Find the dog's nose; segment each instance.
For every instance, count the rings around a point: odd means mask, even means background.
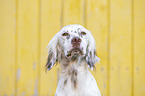
[[[72,44],[75,45],[80,45],[81,41],[82,40],[78,37],[74,37],[73,39],[72,37]]]

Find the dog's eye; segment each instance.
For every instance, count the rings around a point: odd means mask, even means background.
[[[87,35],[85,34],[87,33],[82,31],[81,34],[83,35]]]
[[[63,33],[62,36],[68,36],[70,34],[68,33]]]

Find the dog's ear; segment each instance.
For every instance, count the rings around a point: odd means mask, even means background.
[[[53,66],[57,63],[58,63],[58,58],[60,53],[59,48],[58,34],[56,34],[50,41],[47,47],[48,49],[48,55],[47,62],[45,66],[45,68],[47,71],[51,70]]]
[[[86,57],[86,61],[88,65],[88,66],[92,71],[94,67],[95,69],[95,65],[94,65],[97,61],[98,63],[100,59],[97,55],[96,51],[96,47],[95,40],[91,33],[92,32],[88,32],[88,40],[89,38],[88,42],[87,51]]]

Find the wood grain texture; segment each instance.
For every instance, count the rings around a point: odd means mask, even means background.
[[[132,95],[137,96],[144,96],[145,94],[145,1],[143,0],[134,0],[134,15],[133,13],[134,19],[134,36],[133,34],[134,38],[133,40],[134,42],[134,46],[133,44],[134,50],[133,58],[134,64],[134,87],[133,85],[134,94]]]
[[[7,0],[1,0],[0,3],[0,96],[13,95],[15,95],[15,58],[16,60],[15,51],[15,35],[16,37],[15,30],[15,25],[16,19],[15,15],[16,9],[15,0],[11,1]]]
[[[62,11],[62,24],[63,26],[71,24],[79,24],[84,25],[84,11],[85,5],[84,4],[85,0],[63,0]]]
[[[110,94],[108,95],[113,96],[131,96],[132,92],[132,40],[132,18],[131,7],[132,1],[130,0],[123,1],[123,0],[118,1],[116,0],[110,0],[110,41],[110,63],[110,85]]]
[[[40,44],[41,48],[40,53],[40,63],[41,65],[39,69],[40,73],[40,95],[43,96],[54,96],[57,87],[59,75],[59,69],[60,71],[58,64],[57,67],[55,66],[49,71],[46,74],[45,70],[45,66],[47,59],[48,53],[46,48],[49,42],[53,37],[60,29],[61,23],[61,0],[42,0],[40,8],[41,6],[40,21],[40,37],[41,35]]]
[[[25,96],[38,95],[38,43],[39,37],[38,39],[39,25],[39,4],[38,0],[18,0],[18,7],[17,26],[18,24],[17,29],[17,70],[16,68],[17,74],[16,74],[17,76],[17,96]]]
[[[108,46],[109,44],[108,40],[109,35],[108,22],[109,24],[108,15],[109,17],[108,10],[108,0],[103,0],[105,1],[99,0],[87,0],[86,3],[86,7],[85,16],[86,16],[85,20],[85,24],[88,30],[90,30],[95,39],[96,43],[97,53],[100,59],[101,59],[99,64],[98,62],[96,65],[96,70],[92,71],[91,71],[95,78],[98,84],[99,90],[100,88],[101,94],[103,96],[108,96],[109,92],[109,69],[108,71],[109,65],[109,60],[108,62],[109,54],[109,50]]]

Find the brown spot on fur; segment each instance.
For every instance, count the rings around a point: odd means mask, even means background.
[[[74,70],[73,68],[71,75],[71,81],[73,85],[74,88],[76,88],[77,84],[77,70]]]
[[[77,83],[75,79],[73,83],[74,83],[74,87],[75,89],[77,84],[75,83]]]
[[[97,52],[96,51],[95,49],[94,54],[94,55],[98,56]]]
[[[65,86],[67,82],[67,78],[64,82],[64,86]]]
[[[48,56],[46,66],[45,64],[45,69],[46,71],[48,67],[49,69],[52,63],[50,62],[52,58],[52,52],[50,52]]]
[[[76,57],[72,57],[71,60],[73,62],[78,58]]]
[[[77,76],[77,72],[73,73],[76,75],[74,76]]]
[[[52,58],[52,52],[48,55],[47,62],[48,64]]]
[[[69,66],[68,65],[70,64],[67,63],[63,64],[64,69],[65,68]]]

